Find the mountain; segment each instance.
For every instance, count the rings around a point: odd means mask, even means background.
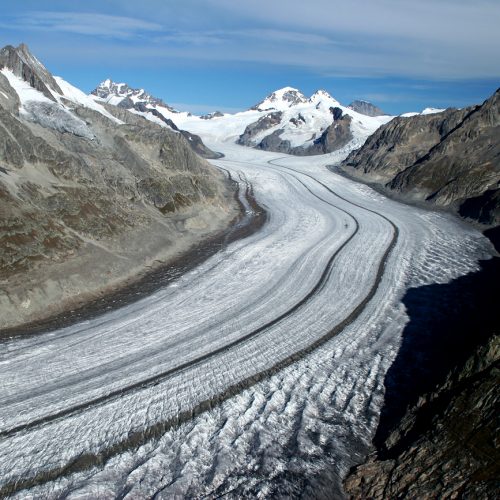
[[[99,84],[91,93],[95,100],[99,102],[113,105],[133,112],[164,127],[168,127],[175,131],[180,133],[187,139],[190,146],[196,153],[205,158],[210,159],[215,159],[220,157],[221,155],[207,148],[200,137],[185,130],[180,130],[170,117],[180,113],[172,107],[166,104],[160,99],[155,97],[148,93],[143,89],[135,89],[131,88],[125,83],[115,83],[111,79],[107,79]]]
[[[384,111],[378,107],[367,101],[361,100],[355,100],[348,105],[348,108],[353,110],[359,113],[364,115],[373,117],[387,115]]]
[[[285,87],[272,93],[259,103],[251,108],[253,110],[263,111],[274,110],[283,110],[295,105],[308,102],[308,100],[305,95],[300,92],[299,90],[292,87]]]
[[[380,184],[410,201],[424,201],[457,211],[461,215],[492,226],[500,224],[500,205],[499,201],[500,165],[500,90],[498,90],[481,105],[458,110],[454,109],[405,117],[396,118],[376,131],[360,149],[352,152],[340,167],[351,175]]]
[[[193,244],[225,228],[238,212],[232,185],[222,174],[194,152],[184,135],[167,126],[154,123],[117,106],[98,102],[60,78],[54,77],[29,51],[25,45],[4,47],[0,52],[0,281],[0,289],[0,313],[3,328],[36,320],[97,296],[107,287],[116,286],[144,271],[156,261],[168,261],[188,250]]]
[[[352,149],[359,146],[381,125],[390,120],[391,116],[367,116],[348,107],[344,107],[326,91],[318,90],[309,99],[296,89],[286,87],[272,93],[260,103],[251,109],[263,112],[256,121],[249,123],[237,140],[239,144],[264,150],[297,155],[314,155],[330,153],[345,148]]]
[[[158,106],[164,107],[174,114],[178,112],[173,108],[164,103],[161,99],[155,97],[148,93],[143,89],[135,89],[131,88],[125,83],[114,83],[111,79],[107,79],[101,83],[90,93],[104,102],[127,109],[133,108],[136,103],[141,103],[147,106],[155,107]]]

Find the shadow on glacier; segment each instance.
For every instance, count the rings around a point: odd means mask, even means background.
[[[403,416],[407,408],[416,404],[420,395],[430,392],[439,384],[443,382],[452,367],[463,364],[473,352],[474,348],[483,343],[500,324],[498,309],[498,285],[500,281],[500,257],[480,262],[480,270],[456,279],[447,284],[436,284],[414,288],[407,291],[403,299],[410,320],[403,331],[401,347],[395,360],[385,377],[385,398],[374,442],[375,446],[380,450],[391,431]]]

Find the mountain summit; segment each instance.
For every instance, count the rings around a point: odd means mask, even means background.
[[[29,82],[30,86],[37,90],[50,100],[55,101],[54,92],[62,94],[61,90],[54,78],[37,58],[32,55],[26,44],[20,44],[17,48],[10,45],[6,46],[0,50],[0,70],[5,68],[11,71],[17,77],[24,81]]]
[[[292,87],[285,87],[275,91],[269,95],[262,101],[251,108],[253,110],[265,111],[270,109],[283,110],[300,103],[304,103],[308,101],[307,97],[297,89]]]
[[[110,79],[106,79],[97,86],[91,93],[101,101],[127,109],[133,108],[138,103],[144,106],[160,106],[168,110],[173,113],[177,113],[177,110],[163,102],[162,100],[151,95],[143,89],[135,89],[130,87],[125,83],[116,83]]]

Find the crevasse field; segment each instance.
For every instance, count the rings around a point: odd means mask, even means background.
[[[212,163],[230,172],[243,186],[252,185],[257,202],[269,213],[263,228],[247,238],[233,242],[192,271],[147,298],[94,319],[47,334],[0,343],[0,408],[0,457],[3,493],[13,492],[15,497],[120,498],[267,495],[284,496],[323,487],[338,492],[343,474],[364,454],[375,431],[383,398],[383,378],[396,354],[407,318],[400,300],[407,288],[433,283],[443,283],[474,270],[490,249],[487,240],[448,215],[417,209],[386,199],[369,188],[331,173],[325,167],[339,159],[342,153],[311,158],[283,157],[204,138],[210,147],[227,155]]]

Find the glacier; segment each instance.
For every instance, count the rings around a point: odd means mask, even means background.
[[[400,299],[408,288],[433,283],[444,283],[478,268],[478,261],[491,253],[489,242],[479,233],[446,214],[410,207],[390,200],[363,185],[331,173],[326,166],[337,161],[343,152],[309,158],[292,157],[249,149],[208,137],[206,144],[226,157],[211,161],[245,186],[251,185],[258,203],[267,210],[267,221],[260,231],[226,246],[208,260],[150,296],[90,320],[38,336],[13,338],[0,344],[1,407],[0,426],[0,494],[16,497],[72,498],[215,497],[290,495],[326,488],[341,495],[341,480],[348,470],[366,451],[376,427],[384,390],[383,379],[396,354],[407,317]]]

